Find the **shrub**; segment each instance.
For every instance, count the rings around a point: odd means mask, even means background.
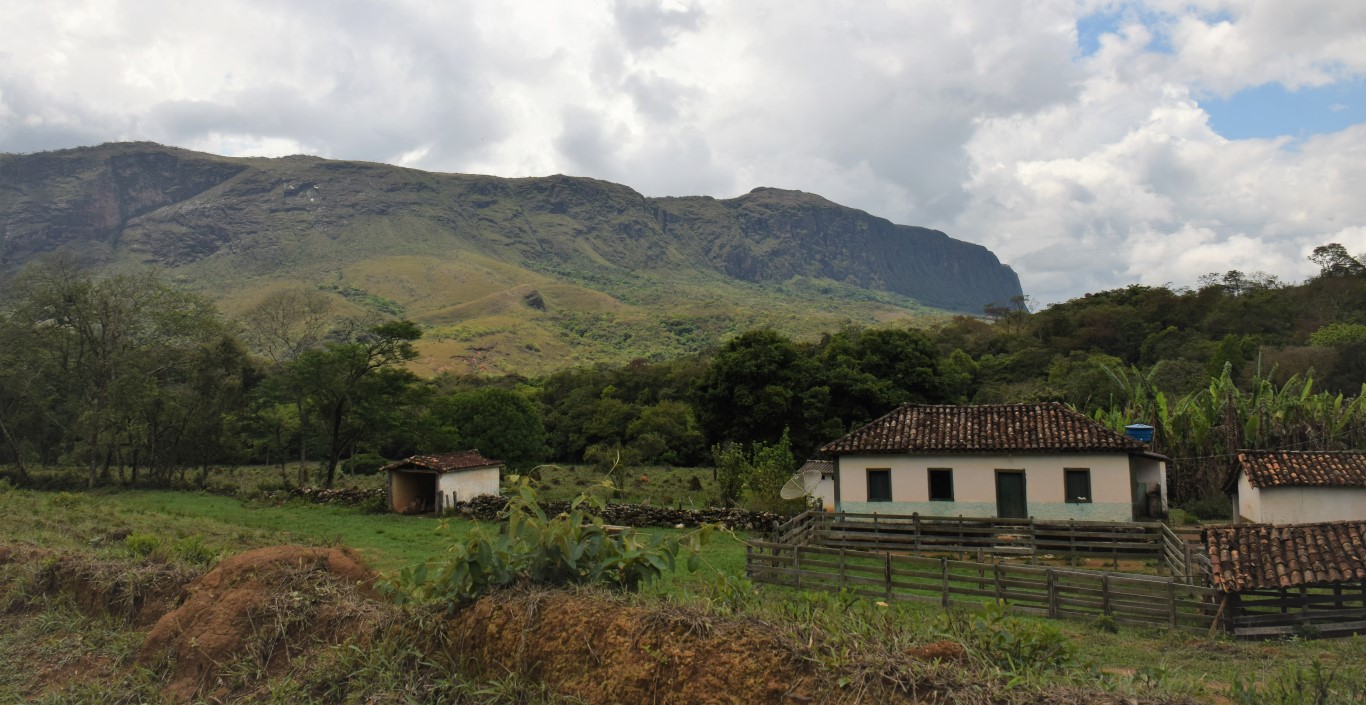
[[[134,533],[127,536],[124,540],[125,547],[134,555],[138,557],[146,557],[150,555],[161,547],[161,541],[159,537],[149,534]]]
[[[1179,508],[1203,521],[1214,520],[1225,520],[1230,519],[1232,510],[1230,501],[1227,497],[1219,496],[1201,498],[1188,501]]]
[[[1366,690],[1350,686],[1335,687],[1338,673],[1329,670],[1317,659],[1307,668],[1291,664],[1271,675],[1266,682],[1260,685],[1252,679],[1245,683],[1242,678],[1234,678],[1229,694],[1229,700],[1237,705],[1345,705],[1362,702],[1366,697]]]
[[[986,663],[993,663],[1006,671],[1014,673],[1028,673],[1063,669],[1075,661],[1075,649],[1065,635],[1055,626],[1038,622],[1024,620],[1009,614],[1004,604],[997,602],[975,613],[957,611],[946,613],[946,631]]]
[[[371,453],[363,453],[352,457],[343,463],[343,471],[349,474],[370,475],[375,473],[390,462],[381,456]]]
[[[530,480],[521,478],[504,512],[505,522],[497,535],[475,528],[463,543],[455,544],[445,558],[434,564],[425,563],[402,570],[397,580],[382,584],[380,589],[401,604],[412,598],[445,605],[450,612],[492,590],[519,582],[553,585],[598,583],[629,591],[676,568],[679,555],[687,554],[686,569],[695,570],[700,559],[698,553],[713,527],[705,526],[681,539],[672,535],[645,535],[629,529],[616,534],[609,533],[600,516],[589,511],[589,506],[600,512],[605,506],[600,498],[581,495],[571,502],[569,511],[550,517],[543,510]]]

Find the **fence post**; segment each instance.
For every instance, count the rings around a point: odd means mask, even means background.
[[[949,582],[949,578],[948,557],[941,557],[941,575],[942,597],[942,606],[948,608],[950,603]]]
[[[995,590],[995,598],[998,603],[1002,601],[1002,589],[1000,565],[999,560],[993,563],[993,567]]]
[[[1058,618],[1058,612],[1056,582],[1054,571],[1052,568],[1046,568],[1046,575],[1047,603],[1048,616],[1055,619]]]
[[[746,543],[745,548],[746,553],[745,568],[745,577],[752,580],[755,576],[753,568],[753,562],[752,558],[753,548],[752,544]]]
[[[913,522],[913,530],[914,552],[917,556],[921,554],[921,532],[920,517],[918,512],[914,512],[912,516]]]
[[[1177,625],[1176,579],[1172,579],[1168,584],[1169,620],[1170,627],[1175,628]]]
[[[1102,576],[1102,602],[1103,614],[1107,616],[1111,615],[1110,575],[1106,574]]]
[[[794,572],[795,588],[800,589],[801,578],[800,557],[801,546],[793,546],[793,559],[792,563]]]
[[[884,554],[885,564],[884,572],[885,588],[885,596],[888,603],[892,601],[893,597],[892,574],[892,558],[890,553]]]
[[[1190,543],[1182,539],[1182,543],[1184,550],[1185,571],[1187,584],[1193,584],[1194,567]]]
[[[1031,516],[1028,520],[1028,529],[1030,553],[1030,564],[1037,564],[1039,551],[1034,519]]]

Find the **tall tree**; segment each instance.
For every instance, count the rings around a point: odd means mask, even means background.
[[[503,461],[512,469],[526,469],[543,459],[547,450],[545,429],[536,407],[522,395],[510,390],[493,387],[464,391],[436,402],[432,412],[442,426],[451,429],[459,444],[467,448],[475,448],[485,456]]]
[[[334,485],[336,468],[344,451],[370,427],[383,422],[386,415],[393,410],[392,403],[401,398],[416,378],[401,365],[417,356],[413,343],[421,337],[421,329],[412,321],[400,320],[370,326],[349,342],[329,344],[323,348],[306,351],[287,366],[285,374],[289,383],[300,391],[307,407],[324,426],[328,450],[325,467],[325,487]]]
[[[87,485],[94,486],[117,453],[121,443],[130,442],[129,430],[137,424],[137,413],[166,394],[169,388],[193,362],[195,352],[222,334],[222,325],[213,307],[205,299],[174,288],[150,272],[97,278],[82,269],[71,257],[56,256],[23,271],[12,289],[21,294],[8,305],[7,319],[20,344],[19,363],[28,375],[43,376],[42,394],[28,394],[28,401],[43,407],[43,413],[61,425],[73,456],[87,468]],[[157,449],[157,439],[141,437],[136,440]]]
[[[271,361],[273,370],[277,372],[307,351],[317,348],[336,322],[331,298],[316,289],[290,288],[270,293],[241,316],[240,320],[245,338],[251,347]],[[302,485],[306,480],[308,410],[305,405],[302,390],[296,385],[273,385],[268,391],[274,396],[286,395],[292,398],[297,417],[299,462],[297,479]],[[279,424],[269,424],[276,441],[282,428]],[[269,418],[279,421],[285,418],[281,413],[270,413]],[[281,464],[282,479],[288,483],[282,459]]]

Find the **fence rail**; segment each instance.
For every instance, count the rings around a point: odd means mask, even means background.
[[[880,514],[804,512],[778,527],[771,538],[777,543],[813,545],[856,550],[971,555],[980,557],[1035,557],[1057,555],[1152,561],[1173,576],[1181,576],[1188,584],[1210,585],[1210,564],[1201,544],[1187,540],[1163,524],[1154,522],[1102,522],[958,517],[894,516]]]
[[[747,547],[746,575],[755,582],[805,589],[845,589],[858,594],[882,599],[936,602],[946,607],[1000,600],[1012,611],[1048,617],[1089,619],[1104,615],[1121,624],[1166,626],[1182,630],[1205,632],[1219,619],[1218,593],[1212,588],[1190,584],[1179,578],[1135,575],[997,562],[982,562],[897,554],[891,552],[758,541],[750,541]]]

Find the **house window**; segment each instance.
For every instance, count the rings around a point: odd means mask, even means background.
[[[1070,503],[1089,503],[1092,502],[1090,469],[1065,469],[1065,502]]]
[[[929,494],[930,501],[954,501],[952,469],[942,468],[928,468]]]
[[[890,502],[892,499],[890,469],[868,469],[867,474],[868,502]]]

